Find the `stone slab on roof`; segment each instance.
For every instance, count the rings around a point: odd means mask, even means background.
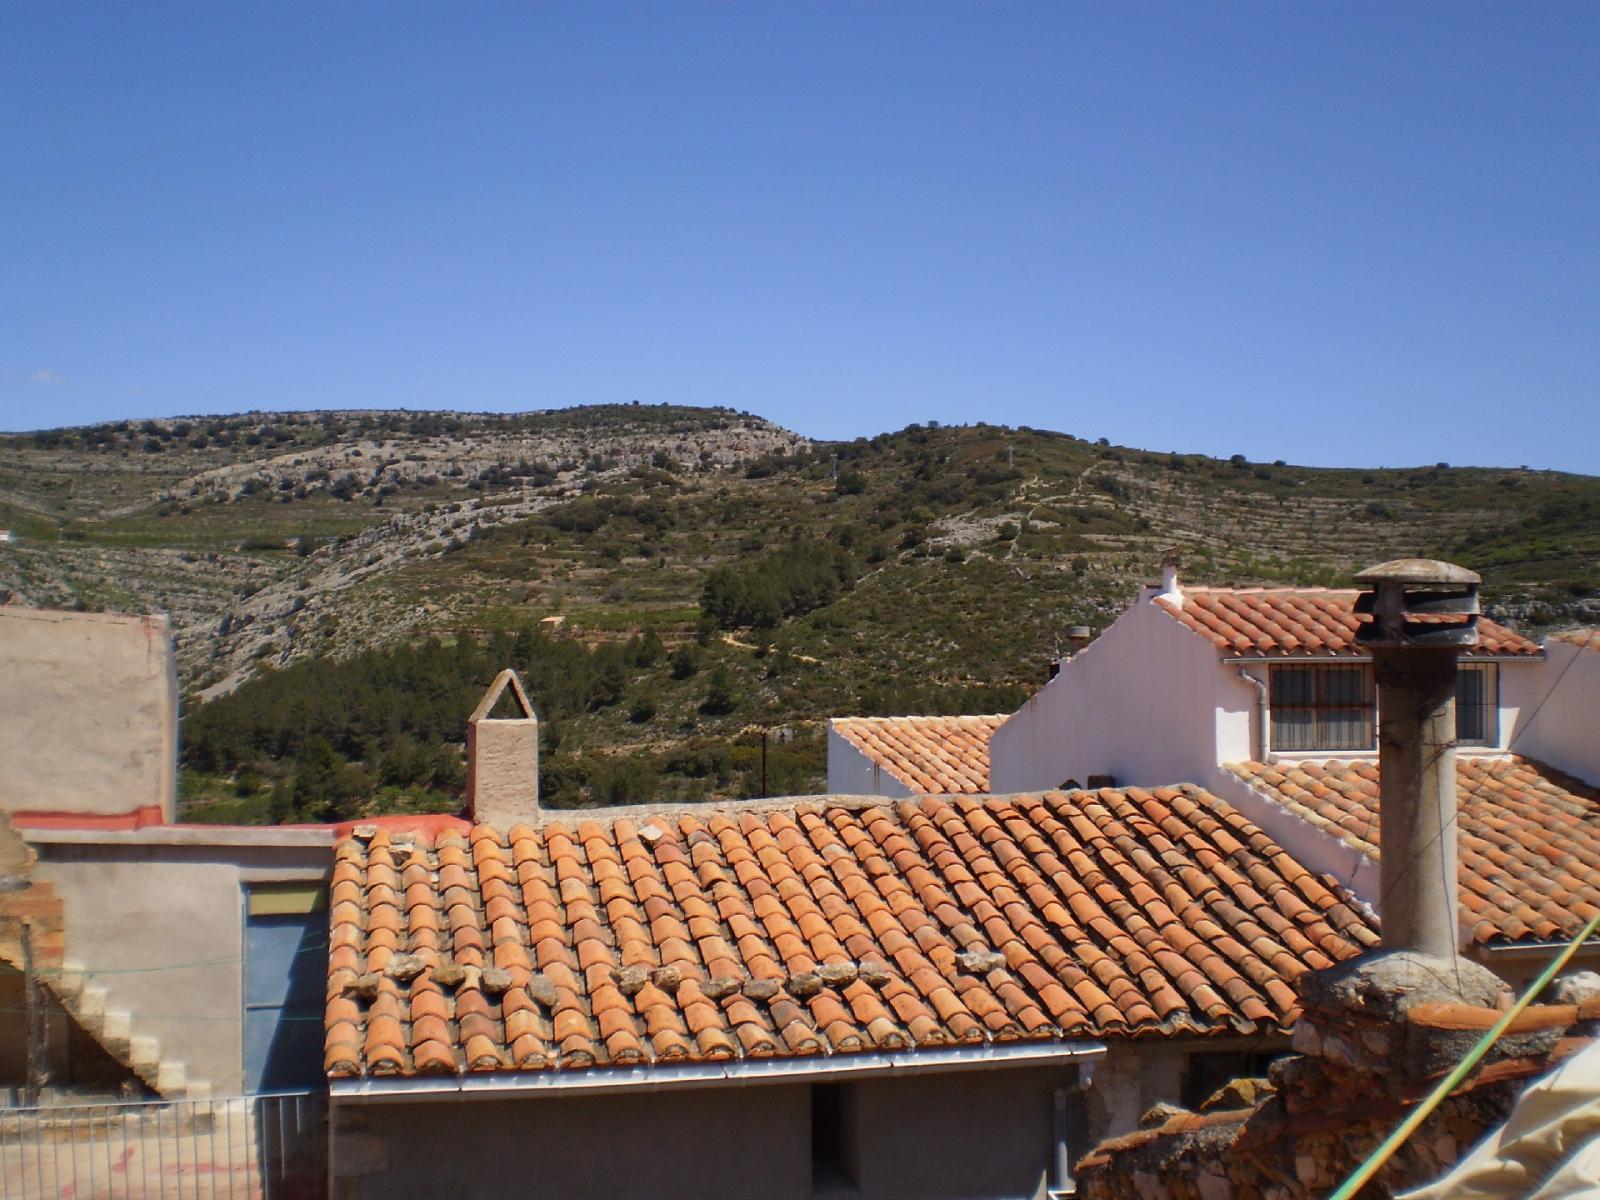
[[[990,771],[989,738],[1008,717],[1008,713],[991,715],[867,717],[835,718],[829,726],[869,759],[918,794],[979,794],[989,792]]]
[[[381,827],[339,842],[332,881],[325,1068],[334,1078],[685,1063],[1119,1036],[1231,1034],[1287,1029],[1297,1014],[1293,982],[1305,969],[1329,966],[1377,943],[1374,924],[1333,881],[1313,876],[1227,803],[1193,787],[1040,793],[1000,798],[928,797],[862,808],[820,800],[785,809],[549,822],[541,827],[393,835]]]
[[[1293,588],[1232,588],[1184,586],[1182,606],[1164,595],[1153,598],[1157,605],[1194,632],[1210,640],[1220,650],[1232,655],[1369,658],[1369,651],[1355,644],[1356,631],[1371,618],[1355,614],[1357,589]],[[1479,644],[1464,650],[1462,657],[1537,656],[1542,652],[1535,642],[1482,616],[1478,622]]]
[[[1463,923],[1471,923],[1473,940],[1483,946],[1572,938],[1600,908],[1600,791],[1537,761],[1514,755],[1469,758],[1457,755],[1460,896]],[[1379,854],[1379,770],[1376,760],[1264,764],[1254,761],[1227,766],[1255,790],[1372,859]]]

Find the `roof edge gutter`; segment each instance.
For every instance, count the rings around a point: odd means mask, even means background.
[[[964,1069],[984,1069],[1083,1062],[1091,1065],[1106,1053],[1103,1042],[1071,1042],[1006,1044],[778,1059],[754,1059],[678,1065],[649,1065],[472,1074],[456,1077],[397,1077],[330,1080],[330,1095],[335,1101],[373,1103],[427,1102],[445,1100],[502,1099],[541,1094],[568,1096],[628,1092],[651,1092],[720,1086],[736,1086],[892,1076]]]

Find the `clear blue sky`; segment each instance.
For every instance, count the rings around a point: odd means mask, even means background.
[[[926,420],[1026,423],[1151,448],[1323,464],[1488,463],[1600,471],[1600,4],[774,4],[44,3],[0,1],[0,429],[251,408],[390,407],[510,410],[635,399],[743,407],[816,437],[852,437]]]

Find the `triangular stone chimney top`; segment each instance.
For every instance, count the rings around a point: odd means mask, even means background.
[[[469,719],[470,723],[487,720],[537,720],[533,708],[519,679],[514,670],[507,668],[499,673]],[[521,718],[491,718],[491,713],[508,688],[521,713]]]
[[[504,832],[513,824],[537,822],[540,812],[538,801],[538,721],[528,696],[515,672],[508,668],[498,674],[467,722],[468,792],[469,813],[474,821],[490,825]],[[490,715],[505,695],[510,694],[520,716],[499,718]]]

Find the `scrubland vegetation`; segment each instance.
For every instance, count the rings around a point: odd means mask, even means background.
[[[268,414],[115,425],[0,438],[0,516],[23,540],[0,551],[0,595],[22,603],[172,612],[183,664],[185,797],[190,814],[228,820],[317,819],[399,809],[451,810],[461,802],[463,722],[496,670],[511,664],[522,673],[542,719],[542,796],[556,806],[759,794],[760,730],[768,731],[768,792],[822,788],[825,718],[846,713],[1010,711],[1040,682],[1065,627],[1113,620],[1172,544],[1182,549],[1185,578],[1222,583],[1343,584],[1360,565],[1398,555],[1446,556],[1481,570],[1491,611],[1530,633],[1600,615],[1600,479],[1535,471],[1450,467],[1333,471],[1133,449],[1031,428],[917,426],[847,443],[815,444],[741,413],[632,405],[505,417],[428,413]]]

